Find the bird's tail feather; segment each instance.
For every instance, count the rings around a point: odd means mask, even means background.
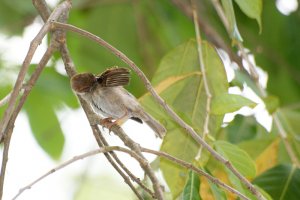
[[[152,117],[152,116],[145,112],[144,114],[143,112],[144,118],[143,116],[143,121],[154,131],[157,137],[162,138],[165,136],[166,132],[166,130],[164,126],[160,124],[157,120]]]

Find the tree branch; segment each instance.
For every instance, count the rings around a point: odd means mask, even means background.
[[[118,158],[114,152],[108,152],[110,153],[105,153],[105,156],[111,164],[116,170],[123,178],[124,180],[129,186],[133,191],[139,199],[143,199],[128,178],[118,166],[118,163],[122,169],[129,175],[131,179],[135,181],[147,192],[152,196],[154,196],[154,194],[145,186],[144,186],[142,182],[130,172]],[[59,48],[65,67],[67,74],[71,77],[76,74],[76,71],[72,60],[69,53],[66,43],[66,39],[64,31],[59,31],[60,32],[60,48]],[[40,14],[45,23],[50,15],[50,10],[44,0],[33,0],[33,3],[36,8]],[[92,128],[93,132],[97,142],[98,142],[99,147],[105,146],[109,146],[108,145],[101,133],[99,129],[94,130],[92,126]],[[88,104],[87,104],[79,97],[78,97],[84,110],[87,113],[92,113],[92,112]],[[64,17],[60,17],[60,21],[65,22],[67,21],[67,13]],[[58,31],[54,31],[57,33]],[[116,162],[113,160],[114,158]]]
[[[14,200],[24,192],[25,190],[30,189],[36,184],[45,178],[54,173],[75,162],[83,159],[100,153],[104,153],[116,151],[124,152],[124,153],[128,154],[135,159],[140,163],[144,163],[144,158],[137,154],[133,151],[126,148],[121,147],[117,146],[107,146],[102,148],[92,151],[76,156],[75,156],[71,159],[66,161],[54,168],[50,170],[29,184],[24,187],[20,189],[18,193],[13,199]],[[224,183],[223,182],[207,173],[196,167],[190,163],[184,161],[176,158],[164,152],[157,151],[141,147],[141,151],[144,152],[156,155],[167,159],[174,163],[187,168],[193,171],[199,175],[202,175],[215,184],[229,191],[238,196],[242,199],[246,200],[250,200],[246,196],[242,194],[238,191]]]
[[[27,83],[23,93],[16,108],[14,108],[16,103],[19,92],[22,87],[23,82],[28,69],[32,58],[38,46],[42,40],[45,35],[49,32],[50,28],[50,21],[57,19],[60,15],[71,7],[70,2],[67,1],[60,4],[53,12],[50,16],[48,21],[44,25],[36,36],[32,41],[29,49],[24,61],[8,103],[8,107],[5,112],[2,120],[0,126],[0,141],[4,141],[4,148],[3,152],[1,169],[0,184],[0,199],[2,199],[3,193],[4,182],[8,157],[10,142],[13,131],[15,121],[29,94],[32,88],[36,82],[42,71],[53,54],[57,48],[58,43],[56,41],[57,38],[54,36],[51,41],[49,46],[44,54],[35,71],[32,75]]]
[[[51,23],[50,22],[54,20],[57,20],[58,18],[61,14],[63,12],[71,7],[71,5],[69,1],[65,1],[58,6],[57,7],[50,16],[48,20],[43,26],[39,32],[36,36],[32,41],[29,48],[28,52],[22,65],[22,67],[19,73],[11,95],[11,98],[9,99],[8,106],[5,112],[2,120],[0,123],[0,140],[1,142],[3,135],[4,137],[4,130],[5,130],[10,119],[16,103],[18,95],[23,83],[26,74],[30,64],[33,56],[38,46],[41,42],[44,37],[48,32],[50,28]]]
[[[149,163],[145,157],[143,155],[141,151],[141,148],[139,144],[134,142],[130,137],[128,137],[126,133],[118,126],[114,126],[113,125],[112,130],[124,143],[127,147],[128,147],[143,159],[143,162],[140,162],[140,165],[145,172],[149,177],[153,185],[153,188],[158,199],[164,199],[163,196],[163,194],[161,186],[152,169]]]
[[[53,29],[62,29],[72,31],[88,38],[96,42],[110,51],[131,67],[133,71],[135,71],[144,84],[147,89],[154,98],[157,103],[162,106],[167,113],[184,129],[185,129],[190,136],[199,144],[203,146],[207,151],[209,151],[214,158],[224,164],[228,169],[234,173],[237,177],[251,192],[253,194],[260,200],[265,199],[256,188],[236,169],[230,162],[217,152],[198,135],[191,126],[190,126],[179,117],[172,109],[157,93],[152,86],[150,82],[141,70],[137,66],[137,65],[124,54],[108,43],[101,38],[86,31],[71,25],[57,22],[53,22]]]
[[[3,141],[4,145],[4,149],[2,159],[1,171],[0,182],[0,199],[2,199],[3,193],[4,181],[6,169],[6,164],[7,166],[9,148],[10,144],[10,140],[12,135],[15,121],[25,102],[32,88],[36,82],[42,71],[51,57],[55,50],[55,48],[51,44],[47,49],[36,69],[35,71],[30,78],[24,89],[24,92],[20,99],[20,100],[16,108],[13,112],[6,128],[4,131],[5,135]]]
[[[242,43],[243,42],[241,42],[237,40],[237,46],[239,50],[241,53],[242,58],[246,61],[249,67],[250,75],[251,79],[254,80],[255,83],[260,93],[259,95],[263,97],[267,97],[267,93],[266,91],[261,85],[259,82],[259,76],[257,72],[256,66],[250,61],[249,57],[245,51],[245,49]],[[273,119],[277,128],[278,128],[280,137],[282,139],[288,154],[291,159],[293,163],[300,167],[300,162],[292,148],[290,143],[287,141],[286,136],[286,132],[283,127],[282,123],[278,118],[278,113],[274,113],[273,115]],[[228,33],[230,35],[229,29],[230,31],[230,29],[228,21],[226,17],[223,9],[218,0],[212,0],[213,5],[215,8]],[[244,73],[247,70],[243,70]]]
[[[4,98],[0,100],[0,107],[4,106],[7,102],[8,103],[9,100],[11,96],[12,92],[12,91],[8,93]]]

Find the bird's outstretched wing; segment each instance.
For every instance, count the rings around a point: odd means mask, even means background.
[[[108,69],[101,74],[96,76],[97,81],[101,86],[106,87],[124,86],[128,84],[130,80],[130,72],[128,69],[119,67],[113,67]]]

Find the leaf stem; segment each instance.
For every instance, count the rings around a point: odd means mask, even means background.
[[[206,114],[204,123],[203,128],[203,132],[202,137],[205,141],[206,136],[209,134],[209,127],[210,113],[211,101],[212,97],[208,84],[206,73],[206,68],[204,62],[203,54],[202,49],[202,41],[200,32],[200,28],[198,24],[198,16],[196,8],[196,5],[194,0],[191,0],[192,5],[192,9],[194,25],[195,29],[197,46],[198,56],[200,67],[200,71],[202,72],[203,76],[202,75],[203,78],[204,86],[207,98],[206,101]],[[199,159],[201,156],[203,150],[203,146],[200,146],[200,149],[196,159]]]

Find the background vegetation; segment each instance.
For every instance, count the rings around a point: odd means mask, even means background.
[[[202,136],[207,115],[209,118],[209,135],[204,137],[209,144],[229,161],[270,199],[299,199],[300,171],[300,57],[298,51],[300,47],[300,15],[299,9],[285,16],[277,9],[275,1],[224,1],[220,2],[229,23],[224,25],[211,0],[198,0],[196,6],[202,39],[203,60],[206,70],[207,82],[212,96],[209,114],[207,108],[207,94],[204,87],[203,73],[200,69],[194,25],[190,1],[164,0],[155,1],[147,0],[85,0],[74,1],[68,22],[101,37],[120,50],[136,63],[151,81],[152,85],[160,95],[176,112],[180,117]],[[69,85],[69,78],[57,70],[57,64],[62,60],[58,54],[48,64],[28,98],[23,108],[27,115],[35,138],[43,150],[53,159],[59,159],[63,150],[65,139],[56,113],[65,105],[74,109],[80,106]],[[255,199],[250,193],[230,171],[222,166],[204,149],[197,143],[155,103],[136,74],[132,72],[132,80],[127,89],[138,98],[146,109],[165,125],[168,131],[160,150],[193,164],[232,186],[250,198]],[[156,160],[156,169],[160,169],[170,190],[168,197],[188,199],[232,199],[236,197],[213,184],[206,179],[194,174],[187,169],[161,158]],[[126,66],[121,60],[96,44],[73,33],[68,33],[66,40],[78,72],[89,71],[96,74],[111,66]],[[37,12],[30,1],[1,0],[0,5],[0,21],[1,33],[9,37],[22,34],[24,28],[37,18]],[[239,95],[227,94],[230,87],[238,87],[241,91],[249,87],[264,103],[266,109],[273,118],[272,128],[269,132],[255,119],[254,115],[236,115],[233,121],[224,125],[223,121],[224,115],[238,110],[245,105],[253,109],[257,104]],[[0,95],[1,99],[11,91],[20,66],[9,66],[0,59],[1,78],[0,83]],[[222,48],[228,55],[224,62],[229,62],[234,72],[234,78],[228,83],[224,66],[218,54]],[[266,73],[256,78],[245,58],[254,59],[253,63],[258,71],[262,70]],[[246,49],[246,57],[241,56],[241,43]],[[189,187],[196,188],[196,193],[187,192]],[[267,77],[266,88],[260,81]],[[0,110],[1,117],[7,106],[2,106]],[[29,74],[33,71],[36,65],[32,63]],[[202,149],[199,159],[199,149]]]

